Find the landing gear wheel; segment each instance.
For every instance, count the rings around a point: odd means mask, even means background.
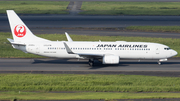
[[[158,61],[158,64],[161,65],[161,63],[162,62]]]
[[[94,66],[94,60],[90,59],[89,60],[89,66]]]

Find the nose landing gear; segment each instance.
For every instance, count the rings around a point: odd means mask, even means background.
[[[162,61],[167,61],[167,59],[159,59],[158,63],[160,66]]]
[[[162,62],[158,61],[158,65],[161,65],[161,63]]]

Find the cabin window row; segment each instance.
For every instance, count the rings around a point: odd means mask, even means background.
[[[151,50],[148,48],[115,48],[115,50]]]
[[[71,48],[71,50],[101,50],[101,48]],[[61,50],[65,50],[65,48],[58,48],[52,47],[48,47],[48,49],[52,49]]]
[[[101,48],[71,48],[71,50],[101,50]]]
[[[65,48],[60,48],[48,47],[48,49],[54,49],[61,50],[65,50]]]
[[[151,50],[148,48],[115,48],[115,50]],[[101,48],[71,48],[71,50],[101,50]],[[58,47],[60,48],[56,47],[49,47],[48,49],[62,50],[65,50],[65,48],[62,48]],[[104,48],[104,50],[112,50],[112,48]]]

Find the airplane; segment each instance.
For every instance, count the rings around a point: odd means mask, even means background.
[[[165,45],[157,43],[143,42],[131,42],[121,41],[109,42],[95,41],[97,42],[89,41],[73,41],[69,35],[65,31],[66,38],[67,36],[67,41],[52,41],[35,36],[13,10],[7,10],[7,14],[13,38],[13,39],[6,38],[11,43],[13,48],[20,50],[26,53],[29,53],[47,57],[60,58],[66,58],[70,59],[72,58],[83,59],[87,59],[89,60],[89,64],[90,66],[94,66],[94,61],[97,60],[101,60],[103,65],[104,64],[119,64],[120,59],[156,59],[158,60],[158,64],[161,64],[161,61],[167,61],[167,59],[176,55],[178,53],[174,50]]]

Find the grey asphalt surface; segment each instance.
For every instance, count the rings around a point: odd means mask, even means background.
[[[142,26],[147,25],[154,25],[169,26],[180,25],[180,16],[84,16],[58,15],[19,15],[22,19],[31,30],[34,34],[50,34],[59,33],[63,34],[65,32],[69,32],[69,34],[90,35],[98,35],[107,36],[111,35],[116,36],[122,35],[123,36],[136,36],[151,37],[176,38],[180,38],[180,34],[178,33],[161,33],[141,32],[132,32],[124,31],[123,29],[128,26],[134,25],[138,25]],[[7,17],[6,15],[0,15],[0,32],[10,32],[10,29]],[[72,28],[85,28],[83,27],[88,28],[118,28],[121,30],[112,31],[114,30],[93,30],[75,29],[71,29]],[[68,28],[70,28],[69,29],[65,29]]]
[[[112,29],[106,30],[101,30],[85,29],[77,28],[77,29],[55,28],[46,28],[48,29],[42,28],[35,28],[31,31],[35,33],[33,34],[53,34],[57,33],[60,34],[64,34],[66,32],[70,35],[89,35],[98,36],[96,35],[101,36],[120,36],[137,37],[154,37],[159,38],[157,37],[162,38],[180,38],[180,33],[176,33],[164,32],[165,33],[159,32],[144,32],[128,31],[122,30],[122,28],[119,29],[121,30],[110,30]]]
[[[63,27],[125,27],[135,25],[139,25],[143,26],[148,25],[167,26],[171,26],[180,25],[180,16],[84,16],[76,15],[78,16],[64,15],[20,15],[20,17],[26,24],[26,25],[32,29],[32,28],[41,27],[48,28],[58,27],[56,28]],[[8,20],[6,15],[0,15],[0,29],[1,27],[0,31],[4,29],[9,29],[9,25]]]
[[[0,73],[26,73],[24,72],[31,73],[68,73],[73,74],[71,73],[78,74],[86,74],[90,73],[101,74],[124,74],[143,75],[162,76],[172,76],[179,77],[180,75],[180,63],[179,59],[174,58],[170,59],[166,62],[162,62],[162,65],[158,65],[157,62],[157,60],[141,60],[139,63],[138,60],[120,60],[120,63],[117,65],[103,65],[99,62],[98,61],[94,62],[96,63],[94,67],[90,67],[87,60],[82,60],[78,61],[77,59],[67,59],[69,60],[63,59],[0,59]]]

